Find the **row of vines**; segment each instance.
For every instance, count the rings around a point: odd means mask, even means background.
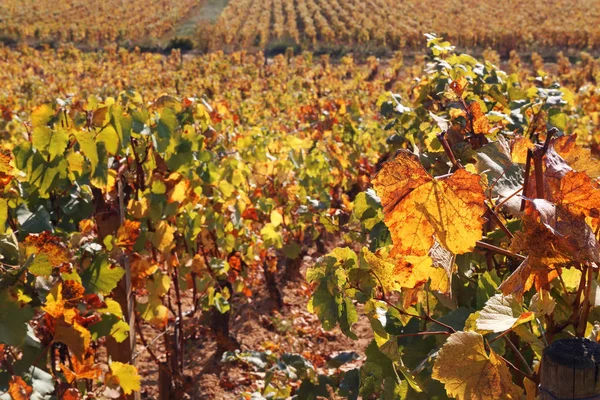
[[[340,45],[370,47],[384,46],[391,49],[420,48],[423,34],[433,30],[442,33],[455,44],[468,48],[481,47],[492,47],[506,53],[512,49],[528,50],[553,46],[581,49],[596,47],[600,38],[595,22],[599,17],[597,10],[590,1],[555,1],[550,5],[542,0],[525,3],[514,1],[495,2],[489,1],[443,1],[409,1],[401,2],[386,0],[353,1],[326,0],[270,0],[264,1],[236,0],[230,2],[213,28],[200,26],[199,33],[212,49],[230,48],[265,47],[272,43],[302,44],[311,47],[322,47]]]
[[[5,40],[47,42],[69,42],[97,46],[108,43],[121,42],[149,43],[149,39],[157,39],[174,28],[179,21],[193,8],[202,3],[197,0],[185,0],[174,2],[163,0],[142,1],[116,0],[97,2],[78,0],[67,0],[58,2],[25,0],[7,0],[0,3],[0,34]]]
[[[556,77],[537,61],[527,70],[513,54],[508,75],[490,62],[454,53],[450,44],[430,35],[428,56],[414,66],[421,79],[403,76],[401,55],[384,64],[373,58],[361,65],[348,56],[335,64],[308,54],[267,59],[260,55],[218,53],[186,60],[176,51],[168,57],[112,48],[92,54],[68,47],[57,50],[1,49],[8,84],[0,90],[2,150],[0,158],[0,296],[3,304],[0,320],[0,398],[122,398],[140,392],[142,377],[130,361],[147,352],[172,393],[186,385],[191,322],[205,324],[225,362],[246,364],[266,374],[249,398],[311,398],[316,395],[355,398],[484,398],[535,396],[540,351],[555,339],[570,335],[598,338],[597,270],[600,192],[597,186],[599,118],[596,60],[586,56],[574,67],[563,57]],[[311,363],[298,354],[243,351],[230,331],[232,310],[266,290],[275,310],[282,310],[281,285],[302,280],[302,262],[309,251],[326,252],[326,240],[333,235],[343,245],[310,265],[305,278],[313,286],[307,308],[318,316],[325,331],[337,327],[350,338],[357,338],[352,325],[365,318],[374,336],[359,369],[341,368],[357,356],[350,352],[328,359],[328,373],[317,372]],[[153,350],[155,341],[161,341],[163,352]]]

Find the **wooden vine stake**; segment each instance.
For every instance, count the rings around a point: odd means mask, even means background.
[[[547,400],[600,399],[600,344],[591,340],[582,338],[568,338],[559,340],[553,343],[544,350],[541,366],[540,400]]]

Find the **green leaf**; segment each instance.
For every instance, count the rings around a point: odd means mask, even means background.
[[[49,156],[49,161],[53,159],[57,156],[63,154],[67,146],[69,139],[69,135],[65,129],[59,128],[52,129],[46,126],[40,126],[33,129],[32,140],[33,147],[37,149],[41,152]]]
[[[293,260],[296,260],[299,256],[301,252],[301,248],[299,244],[295,242],[291,242],[284,246],[282,250],[286,258]]]
[[[82,283],[88,293],[97,293],[107,295],[111,293],[125,273],[124,269],[110,264],[106,255],[99,255],[94,261],[91,266],[84,270],[81,275]]]
[[[50,261],[47,255],[43,253],[38,253],[34,258],[31,264],[28,268],[29,272],[37,276],[42,276],[46,277],[52,274],[53,269],[53,265]]]
[[[0,293],[0,343],[12,346],[19,346],[23,344],[27,331],[27,324],[33,317],[34,313],[32,308],[28,307],[21,308],[16,300],[12,297],[8,291],[2,290]]]
[[[80,147],[81,152],[87,157],[90,162],[92,175],[95,173],[99,160],[97,148],[94,138],[93,134],[89,132],[83,131],[76,131],[75,134],[76,139]]]
[[[6,225],[8,218],[8,201],[5,199],[1,199],[0,197],[0,235],[4,234],[5,233]]]
[[[491,272],[487,271],[479,276],[476,292],[476,304],[478,309],[484,307],[487,301],[497,293],[497,288],[501,281],[501,280],[493,269]]]

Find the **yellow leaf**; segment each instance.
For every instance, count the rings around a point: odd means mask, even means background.
[[[159,251],[164,252],[174,245],[174,238],[175,228],[170,225],[166,220],[162,220],[158,225],[155,231],[152,236],[152,243]]]
[[[514,163],[521,164],[526,164],[527,158],[527,154],[528,150],[532,150],[536,147],[529,138],[523,137],[517,137],[512,143],[511,158]]]
[[[49,294],[47,295],[46,299],[46,303],[44,307],[42,307],[43,310],[54,318],[58,318],[64,314],[64,302],[62,296],[62,283],[59,283],[57,286],[53,287]]]
[[[34,128],[45,126],[50,122],[55,113],[54,109],[50,105],[44,104],[33,109],[31,116],[31,121]]]
[[[381,199],[384,210],[386,224],[390,231],[394,245],[391,256],[403,254],[421,256],[426,255],[434,243],[434,237],[447,249],[456,254],[462,254],[473,250],[477,240],[481,240],[485,197],[480,184],[480,177],[462,169],[445,179],[435,179],[427,174],[416,156],[406,151],[401,151],[396,159],[385,164],[373,181],[374,187]]]
[[[67,345],[72,354],[78,358],[82,359],[89,348],[91,340],[91,333],[85,328],[76,322],[66,316],[64,316],[56,320],[55,331],[53,339],[54,342],[60,342]],[[70,311],[75,312],[72,310],[68,310]]]
[[[282,214],[278,211],[277,210],[273,210],[270,215],[271,223],[272,223],[274,227],[278,227],[283,222],[283,218]]]
[[[488,355],[484,346],[483,336],[474,332],[456,332],[450,336],[438,354],[434,364],[432,377],[444,384],[447,394],[460,400],[491,400],[500,398],[507,399],[521,399],[522,389],[513,384],[511,375],[506,364],[496,354],[492,349]]]
[[[168,309],[161,303],[159,299],[153,299],[147,303],[138,305],[138,310],[142,318],[152,326],[157,329],[162,329],[167,326],[168,320]]]
[[[129,213],[133,218],[137,219],[141,219],[147,216],[149,209],[148,198],[144,197],[138,200],[131,199],[127,207]]]
[[[100,132],[96,137],[96,142],[104,142],[107,150],[110,155],[116,155],[119,150],[120,140],[118,135],[115,129],[110,125],[108,125],[100,131]]]
[[[185,199],[186,198],[186,194],[190,184],[188,180],[183,180],[181,181],[175,185],[171,192],[170,192],[168,201],[169,203],[176,202],[182,203]]]
[[[106,306],[107,307],[96,310],[100,313],[105,313],[112,314],[120,318],[123,318],[123,314],[121,306],[118,302],[112,299],[106,297],[105,302]]]
[[[141,379],[135,366],[114,361],[110,365],[111,372],[110,381],[114,383],[115,379],[117,384],[122,388],[124,393],[127,395],[131,394],[134,391],[139,391],[141,388]]]

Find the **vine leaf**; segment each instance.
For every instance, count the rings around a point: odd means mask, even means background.
[[[33,392],[33,388],[26,383],[20,376],[12,376],[9,382],[9,388],[8,392],[12,399],[17,400],[26,400],[30,399],[31,395]]]
[[[27,330],[27,326],[26,323],[30,321],[34,314],[33,309],[30,307],[21,308],[16,300],[6,291],[0,291],[0,343],[3,343],[7,345],[18,346],[22,344],[25,338]]]
[[[0,151],[0,185],[8,186],[13,178],[13,169],[11,165],[12,156],[9,154],[5,154]]]
[[[533,320],[536,315],[532,312],[524,311],[522,305],[515,297],[498,294],[489,299],[480,313],[476,323],[477,329],[499,333]]]
[[[473,132],[476,134],[488,134],[490,130],[489,122],[487,118],[481,109],[481,105],[477,102],[472,102],[474,103],[469,104],[469,111],[472,117]]]
[[[115,245],[120,247],[124,247],[130,249],[133,247],[140,233],[140,222],[126,219],[121,226],[117,229],[116,241]]]
[[[80,361],[79,358],[74,356],[70,357],[70,364],[71,368],[67,367],[65,364],[61,363],[59,365],[68,383],[70,384],[76,380],[81,379],[96,379],[100,377],[102,373],[100,365],[94,363],[94,356],[92,355]]]
[[[37,276],[49,276],[55,267],[59,267],[70,262],[70,255],[68,249],[61,245],[62,241],[59,237],[54,236],[50,232],[46,231],[38,235],[32,234],[28,235],[23,244],[25,256],[27,258],[32,255],[36,256],[28,269],[33,274]]]
[[[594,218],[600,217],[600,191],[598,184],[594,183],[588,175],[582,172],[568,171],[560,181],[560,188],[558,192],[553,194],[556,202],[568,211],[576,216],[583,215]]]
[[[106,256],[98,256],[91,266],[82,272],[81,277],[84,286],[88,292],[106,295],[110,294],[117,285],[125,273],[124,269],[120,267],[111,265]]]
[[[110,367],[111,372],[107,374],[106,383],[107,386],[120,386],[125,394],[128,395],[135,391],[139,391],[141,388],[141,379],[135,366],[118,362],[111,362]]]
[[[596,178],[600,176],[600,161],[595,159],[591,155],[591,150],[577,145],[577,134],[556,138],[553,142],[553,148],[575,171],[584,172],[591,178]]]
[[[423,256],[428,254],[436,239],[446,248],[455,254],[462,254],[473,250],[477,240],[481,239],[485,198],[480,183],[480,177],[461,169],[446,179],[436,179],[430,176],[420,164],[417,157],[403,149],[394,161],[386,163],[374,179],[373,184],[377,193],[381,198],[385,216],[385,222],[390,231],[394,247],[390,255],[410,255]]]
[[[432,377],[444,384],[447,394],[460,400],[481,400],[496,399],[500,397],[507,399],[520,399],[522,395],[522,389],[512,383],[512,377],[504,361],[492,350],[487,355],[482,335],[474,332],[456,332],[450,336],[439,352],[434,364]]]

